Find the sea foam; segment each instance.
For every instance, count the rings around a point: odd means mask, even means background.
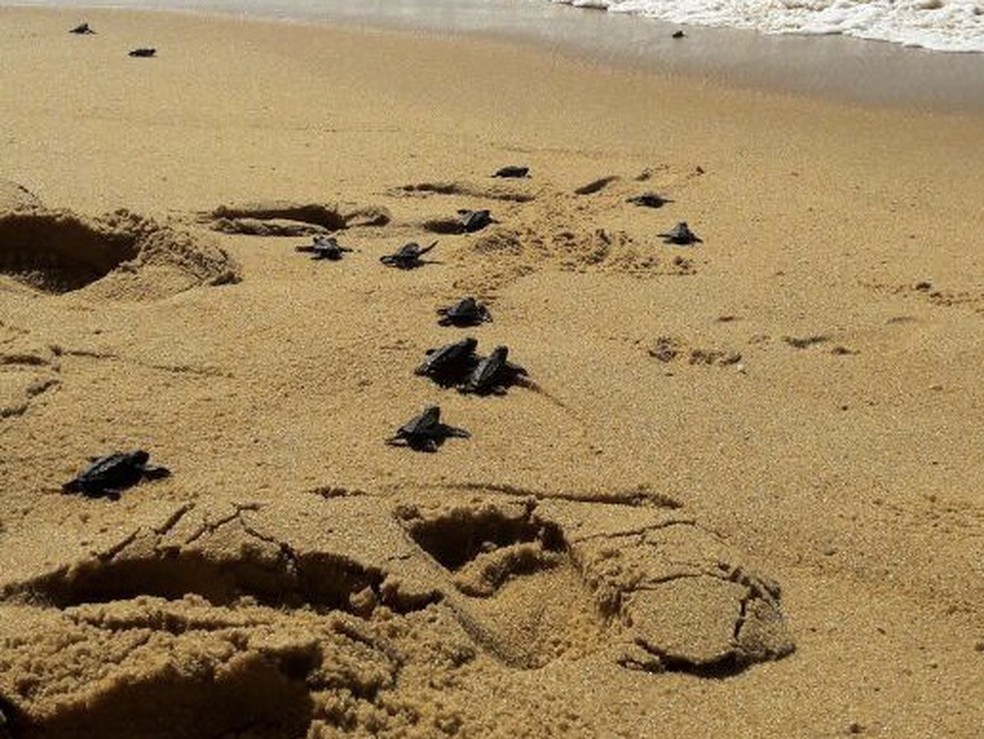
[[[750,29],[768,33],[803,34],[841,34],[866,39],[879,40],[940,51],[963,52],[984,52],[984,0],[550,0],[552,2],[638,15],[673,23]]]

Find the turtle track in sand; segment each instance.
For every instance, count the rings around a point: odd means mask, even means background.
[[[86,555],[80,558],[72,534],[39,541],[30,531],[7,536],[11,560],[0,583],[0,693],[9,703],[17,736],[206,737],[237,733],[261,737],[404,733],[435,736],[482,725],[470,698],[469,680],[496,680],[500,670],[538,668],[559,659],[598,658],[648,672],[680,671],[704,678],[735,674],[755,662],[778,658],[793,650],[779,603],[779,587],[746,571],[715,535],[700,528],[678,506],[649,495],[554,497],[496,485],[396,491],[391,496],[302,494],[310,499],[212,506],[147,501],[141,509],[119,510],[119,523],[91,531],[82,518],[76,529]],[[550,721],[550,716],[512,706],[531,721]]]
[[[32,340],[28,332],[16,330],[0,322],[0,419],[23,415],[35,401],[60,384],[61,368],[57,353],[50,347],[40,345]]]
[[[238,265],[222,250],[185,231],[162,225],[124,210],[94,218],[80,215],[66,209],[51,209],[36,205],[0,211],[0,273],[40,292],[58,294],[89,288],[93,297],[142,299],[164,297],[201,284],[215,285],[236,282],[240,279]]]
[[[679,194],[694,175],[667,166],[632,179],[613,174],[598,178],[577,189],[538,179],[535,187],[524,181],[499,185],[483,185],[460,181],[429,181],[389,188],[384,195],[395,198],[433,199],[440,202],[443,213],[419,219],[413,224],[416,229],[444,236],[460,236],[462,241],[454,256],[456,263],[455,290],[490,295],[531,273],[547,267],[569,272],[601,272],[630,275],[642,279],[695,275],[705,252],[666,250],[655,234],[665,221],[672,220],[672,210],[684,207],[685,203],[674,205],[675,199],[667,199],[667,214],[633,214],[639,224],[626,229],[626,210],[638,208],[626,200],[641,193],[640,181],[646,181],[647,190],[655,187],[672,194]],[[493,221],[487,227],[466,235],[459,219],[451,215],[457,209],[489,208]]]

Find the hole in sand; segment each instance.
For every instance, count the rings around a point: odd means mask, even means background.
[[[604,189],[610,184],[620,179],[618,176],[606,176],[588,183],[574,190],[574,192],[579,195],[585,195],[594,194]]]
[[[58,294],[81,289],[102,280],[89,294],[94,297],[141,300],[166,297],[203,284],[218,285],[239,282],[239,266],[226,252],[201,240],[191,233],[162,225],[124,210],[95,218],[88,218],[66,210],[52,210],[41,207],[26,207],[0,213],[0,273],[38,290]]]
[[[392,220],[389,211],[384,207],[297,202],[286,200],[273,200],[248,203],[224,204],[207,213],[201,214],[201,221],[209,222],[212,229],[223,233],[268,236],[298,236],[320,234],[356,227],[385,226]]]
[[[542,520],[535,515],[536,502],[531,500],[518,503],[486,503],[424,513],[412,506],[396,512],[412,539],[449,571],[455,588],[467,598],[447,600],[471,638],[508,666],[526,669],[538,668],[563,655],[575,656],[593,651],[603,641],[603,619],[591,595],[571,561],[561,530],[556,524]]]
[[[526,203],[535,200],[534,195],[500,187],[484,187],[462,182],[421,182],[423,183],[407,184],[390,190],[390,195],[428,195],[432,194],[449,196],[453,195],[518,203]]]
[[[79,289],[103,277],[124,262],[137,257],[139,233],[102,228],[67,211],[51,211],[39,209],[4,212],[0,216],[0,271],[45,292],[61,293]]]

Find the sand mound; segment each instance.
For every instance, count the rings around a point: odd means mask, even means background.
[[[142,299],[163,297],[202,284],[222,284],[239,281],[238,265],[224,251],[190,234],[122,210],[96,218],[90,218],[68,211],[34,207],[0,212],[0,272],[37,290],[50,293],[63,293],[89,287],[88,294],[100,297]]]
[[[20,721],[52,736],[214,736],[234,730],[256,736],[329,736],[341,730],[378,734],[412,727],[422,735],[438,735],[466,720],[477,726],[471,693],[460,682],[482,667],[481,654],[517,669],[538,668],[556,659],[603,655],[627,667],[716,677],[791,651],[775,585],[746,572],[716,538],[677,511],[642,499],[607,503],[492,495],[442,495],[439,503],[389,502],[374,496],[313,497],[304,503],[244,504],[212,509],[192,504],[164,504],[127,531],[106,532],[86,558],[59,561],[58,542],[40,542],[48,569],[38,572],[25,562],[8,568],[0,585],[1,608],[17,618],[0,618],[0,636],[8,647],[0,659],[0,689]]]
[[[285,200],[221,205],[209,212],[201,214],[201,221],[209,223],[213,230],[225,233],[271,236],[299,236],[330,232],[360,226],[384,226],[390,222],[391,216],[385,208],[375,206],[329,205],[318,203],[301,203]]]
[[[459,255],[460,271],[465,275],[456,280],[455,287],[466,291],[489,294],[528,274],[544,268],[552,268],[573,272],[613,272],[641,278],[690,275],[696,272],[693,258],[669,254],[657,245],[640,240],[636,235],[625,231],[600,228],[581,229],[579,219],[560,219],[553,217],[530,225],[516,228],[501,226],[482,232]]]

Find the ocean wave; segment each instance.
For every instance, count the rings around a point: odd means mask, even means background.
[[[839,34],[947,52],[984,52],[984,0],[551,0],[551,2],[638,15],[673,23],[750,29],[770,33],[821,35]]]

